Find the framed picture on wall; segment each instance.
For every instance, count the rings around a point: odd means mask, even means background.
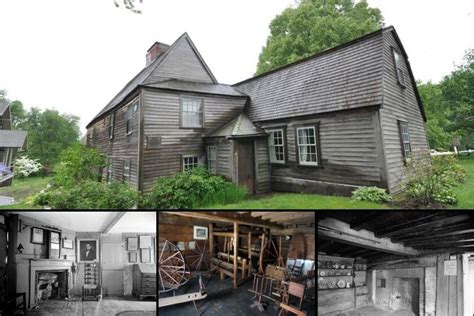
[[[129,255],[129,262],[132,263],[137,263],[137,252],[130,252]]]
[[[194,227],[194,239],[197,240],[207,240],[208,238],[208,229],[207,227],[195,226]]]
[[[73,240],[64,238],[62,241],[63,241],[63,245],[62,247],[66,249],[73,249]]]
[[[36,244],[44,244],[44,230],[40,228],[34,227],[32,227],[31,236],[31,243]]]
[[[60,240],[60,234],[56,232],[51,232],[50,237],[51,244],[52,243],[57,244],[59,244]]]
[[[138,238],[136,237],[129,237],[127,243],[127,250],[130,251],[137,251],[138,249]]]
[[[76,247],[78,262],[91,262],[98,261],[99,259],[99,243],[97,239],[77,239],[77,249]]]
[[[139,236],[140,240],[140,247],[141,249],[146,248],[151,248],[152,246],[152,240],[151,236],[143,235],[145,236]]]
[[[142,248],[144,249],[140,249],[141,253],[141,262],[144,263],[150,263],[151,259],[150,254],[150,248]]]

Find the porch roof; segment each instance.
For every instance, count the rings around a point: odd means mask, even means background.
[[[8,130],[0,130],[0,148],[4,147],[5,148],[26,148],[26,143],[27,133],[26,131]]]
[[[222,127],[206,136],[209,137],[225,137],[229,138],[250,137],[266,136],[267,134],[264,130],[260,128],[253,124],[251,120],[243,113],[241,113],[236,117]]]

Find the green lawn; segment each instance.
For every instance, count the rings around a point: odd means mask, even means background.
[[[35,193],[36,194],[47,186],[47,184],[51,179],[51,177],[30,177],[32,178],[20,179],[14,179],[12,185],[7,187],[0,188],[0,195],[5,196],[13,197],[17,203],[12,205],[4,206],[0,206],[0,209],[18,209],[37,208],[41,208],[27,203]]]
[[[283,194],[274,194],[271,196],[259,199],[247,200],[235,204],[219,205],[210,206],[209,208],[224,209],[386,209],[390,206],[383,204],[378,204],[361,201],[356,201],[352,200],[348,197],[318,195],[314,194],[287,193]]]
[[[454,190],[458,197],[458,204],[452,207],[457,208],[463,208],[474,209],[474,155],[471,154],[470,156],[460,156],[460,163],[467,173],[467,177],[465,182],[454,188]]]

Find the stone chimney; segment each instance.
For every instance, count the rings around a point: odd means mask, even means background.
[[[146,66],[147,66],[153,62],[160,53],[165,52],[170,46],[166,44],[158,42],[155,42],[148,50],[146,56]]]

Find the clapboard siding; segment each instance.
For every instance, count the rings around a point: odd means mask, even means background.
[[[364,185],[376,185],[381,186],[382,177],[379,162],[382,158],[378,152],[376,145],[376,126],[377,108],[369,108],[322,115],[317,115],[298,119],[294,118],[283,121],[267,121],[261,124],[267,131],[276,128],[285,128],[285,137],[287,160],[285,164],[271,164],[271,176],[275,179],[290,178],[304,180],[311,180],[359,186]],[[314,125],[319,123],[320,145],[322,163],[320,167],[302,166],[298,164],[295,134],[295,127],[302,125]],[[272,189],[282,190],[281,183],[272,182]],[[290,186],[286,189],[291,190]],[[272,126],[267,128],[264,126]]]
[[[226,139],[223,137],[218,138],[208,138],[204,141],[206,141],[206,146],[212,145],[215,146],[217,151],[216,156],[217,159],[216,164],[216,174],[223,176],[230,181],[232,180],[232,168],[233,164],[232,160],[233,156],[232,154],[233,150],[233,141]],[[207,157],[206,162],[207,164]]]
[[[256,182],[257,194],[262,194],[267,193],[271,191],[270,186],[270,168],[269,159],[268,142],[267,138],[259,138],[255,140],[256,147],[255,145],[256,151],[255,153],[256,157]]]
[[[384,60],[384,74],[383,78],[384,88],[384,93],[383,106],[380,112],[384,147],[387,170],[388,185],[390,193],[398,193],[402,191],[407,179],[406,169],[404,161],[398,125],[397,121],[400,120],[408,123],[413,157],[418,160],[424,154],[429,154],[429,146],[427,141],[424,121],[416,98],[412,82],[405,61],[401,64],[406,84],[406,88],[402,88],[397,82],[395,67],[391,47],[393,47],[400,53],[401,49],[397,43],[392,32],[384,32],[384,48],[383,52]]]
[[[293,65],[234,85],[238,89],[251,97],[251,104],[248,110],[248,117],[254,121],[261,121],[277,119],[284,117],[295,117],[376,105],[380,105],[382,101],[382,77],[383,71],[382,58],[383,40],[381,32],[377,32],[349,46],[343,47],[326,54],[322,54]]]
[[[214,83],[212,78],[195,53],[187,37],[183,35],[177,42],[171,51],[166,55],[161,63],[146,81],[146,83],[150,83],[170,79],[175,79],[196,82]]]
[[[138,131],[139,111],[135,114],[133,124],[136,130],[130,135],[126,135],[126,116],[128,104],[139,95],[135,94],[127,99],[121,106],[115,110],[115,118],[114,137],[109,141],[107,124],[109,116],[97,121],[88,128],[88,136],[94,128],[92,140],[88,137],[87,142],[89,146],[97,148],[97,150],[112,159],[112,178],[116,181],[122,181],[123,161],[126,159],[131,159],[130,172],[130,185],[134,188],[138,188]],[[107,167],[103,169],[103,177],[106,178]]]
[[[245,98],[228,97],[174,92],[166,92],[150,89],[144,89],[144,132],[145,136],[161,136],[161,144],[154,149],[144,149],[144,173],[143,186],[145,190],[149,189],[154,180],[160,176],[169,176],[181,170],[182,155],[197,155],[205,157],[205,146],[203,137],[225,124],[241,112],[246,102]],[[180,128],[180,95],[190,95],[199,97],[204,99],[204,128],[188,129]],[[226,176],[230,174],[231,164],[226,169],[221,162],[219,167]],[[218,155],[223,156],[228,149],[225,145],[222,150],[220,147]]]

